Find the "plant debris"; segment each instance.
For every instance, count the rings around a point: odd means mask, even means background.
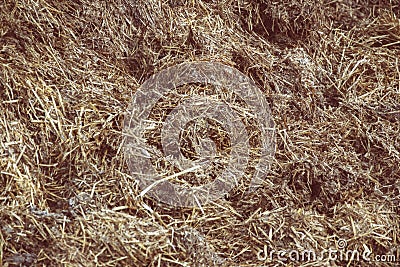
[[[0,266],[268,266],[395,266],[400,260],[400,2],[396,0],[319,0],[191,1],[121,0],[103,1],[3,0],[0,7]],[[217,61],[237,69],[252,79],[268,100],[276,128],[276,145],[275,158],[262,186],[250,193],[241,185],[222,198],[197,208],[173,208],[146,196],[138,197],[142,191],[134,175],[130,173],[123,154],[123,121],[136,89],[154,74],[171,66],[190,61]],[[388,261],[369,262],[364,259],[331,259],[320,257],[310,261],[294,261],[280,258],[271,251],[314,251],[318,255],[329,250],[371,252],[371,256],[384,255]],[[229,138],[216,123],[209,129],[216,146],[209,145],[210,151],[225,152],[229,147]],[[197,154],[194,129],[199,122],[190,126],[184,139],[185,156],[195,158]],[[173,101],[188,92],[181,88],[176,94],[162,100],[153,110],[157,121]],[[246,128],[257,134],[257,127],[249,118]],[[160,136],[148,134],[155,147]],[[185,177],[194,184],[202,184],[189,174]],[[257,154],[257,139],[254,133],[254,158]],[[222,166],[217,166],[210,172],[216,175]]]

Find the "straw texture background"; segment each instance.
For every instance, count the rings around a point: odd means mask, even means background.
[[[317,252],[336,247],[339,239],[347,240],[347,249],[370,250],[377,255],[395,255],[400,261],[400,65],[400,12],[398,0],[287,0],[281,1],[259,0],[128,1],[122,0],[103,1],[1,0],[0,8],[0,266],[273,266],[396,266],[394,262],[325,261],[300,262],[259,260],[256,254],[261,250],[312,249]],[[238,189],[219,201],[197,209],[179,209],[163,206],[148,198],[136,198],[140,191],[134,177],[130,175],[122,151],[122,131],[125,112],[136,90],[151,75],[170,66],[194,60],[215,60],[236,68],[250,77],[260,88],[269,102],[276,128],[276,145],[275,160],[262,188],[249,195]]]

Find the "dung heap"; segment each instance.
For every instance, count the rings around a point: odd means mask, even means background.
[[[400,260],[400,13],[399,0],[319,0],[191,1],[121,0],[103,1],[3,0],[0,7],[0,266],[273,266],[395,266]],[[134,175],[129,172],[122,149],[124,116],[137,89],[154,74],[171,66],[189,61],[216,61],[235,68],[250,77],[265,95],[275,123],[276,147],[274,160],[261,188],[247,194],[241,187],[219,200],[197,208],[177,208],[165,206],[146,196],[137,198],[141,191]],[[360,259],[340,257],[340,252],[359,251]],[[305,251],[312,251],[318,256],[314,259],[301,258]],[[372,263],[361,256],[370,251],[369,258],[387,260]],[[328,259],[325,251],[337,250],[336,259]],[[278,257],[281,250],[299,252],[285,255]]]

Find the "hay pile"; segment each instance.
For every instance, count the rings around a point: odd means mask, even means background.
[[[228,1],[154,1],[97,1],[4,0],[0,4],[0,234],[0,266],[255,266],[270,265],[270,259],[256,259],[260,250],[313,250],[317,253],[338,247],[338,239],[347,240],[346,249],[362,251],[369,249],[375,255],[393,255],[400,261],[400,226],[400,4],[398,0],[340,0]],[[125,112],[137,88],[154,73],[176,64],[195,60],[215,60],[234,67],[251,77],[268,99],[275,123],[277,142],[274,162],[262,188],[248,195],[237,189],[225,198],[198,209],[165,207],[147,198],[135,198],[141,192],[134,177],[130,175],[122,153],[122,130]],[[395,262],[377,263],[320,259],[310,262],[281,261],[274,257],[276,265],[341,266],[395,266]]]

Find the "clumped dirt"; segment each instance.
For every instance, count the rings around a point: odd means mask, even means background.
[[[397,266],[400,259],[399,229],[400,225],[400,5],[399,0],[290,0],[158,1],[154,0],[72,1],[29,0],[13,1],[5,0],[0,4],[0,266],[310,266]],[[199,208],[176,208],[164,205],[149,197],[137,197],[141,191],[134,175],[130,173],[123,154],[123,121],[135,91],[152,75],[171,66],[190,61],[217,61],[237,69],[252,79],[268,100],[275,124],[276,142],[275,158],[261,188],[247,194],[245,186],[234,189],[223,198]],[[297,261],[268,256],[271,251],[315,251],[316,255],[336,248],[338,252],[359,251],[361,260],[340,258],[333,260],[321,257],[314,260]],[[220,151],[229,146],[229,136],[218,134],[220,126],[214,124],[213,139]],[[386,256],[387,262],[367,262],[361,255],[371,250],[371,259],[376,255]],[[195,157],[191,134],[186,134],[186,157]],[[257,133],[257,127],[250,121],[247,129]],[[167,99],[158,107],[166,106],[174,101]],[[150,137],[155,147],[159,137]],[[191,181],[197,185],[205,181]]]

